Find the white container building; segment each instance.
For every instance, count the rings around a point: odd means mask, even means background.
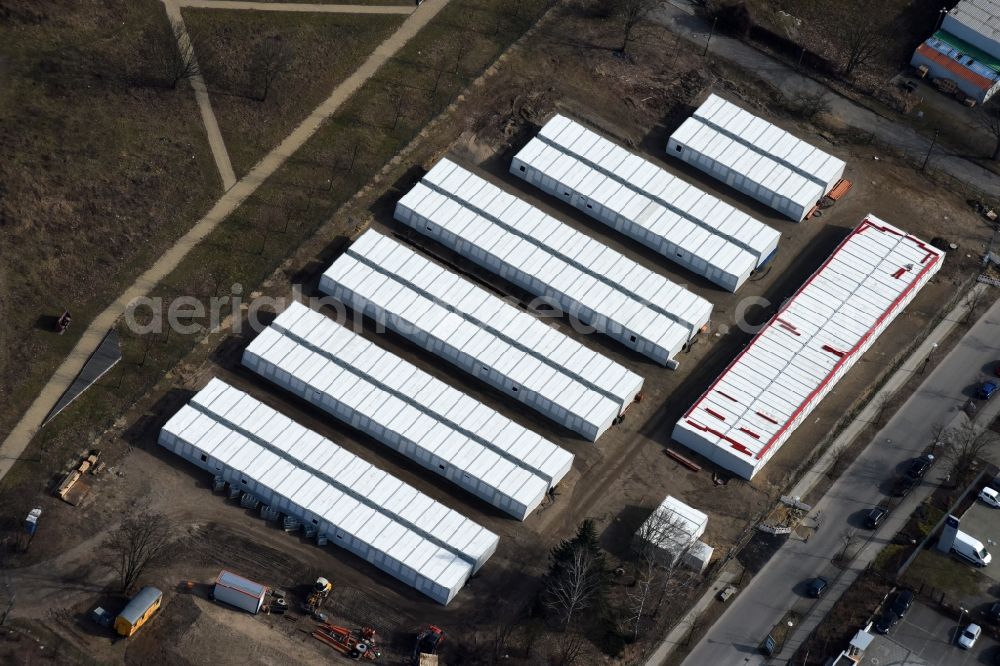
[[[679,558],[691,549],[707,528],[708,515],[668,495],[661,504],[637,531],[635,538],[639,548],[654,547],[662,561],[669,565],[675,564]]]
[[[717,464],[748,480],[753,477],[784,443],[792,433],[941,267],[945,253],[870,214],[838,247],[831,256],[789,300],[675,425],[672,438]]]
[[[708,323],[713,306],[708,301],[658,275],[616,251],[565,224],[445,158],[396,204],[395,219],[429,236],[506,279],[619,342],[665,365]]]
[[[443,604],[448,603],[467,580],[494,552],[499,541],[496,535],[403,482],[221,380],[213,379],[162,428],[159,441],[165,448],[249,494],[267,506],[316,528],[317,533]],[[263,598],[257,589],[234,583],[225,571],[218,581],[235,590],[225,600],[217,585],[216,598],[256,613]],[[255,603],[247,594],[248,590],[260,598]]]
[[[712,93],[701,106],[668,138],[667,153],[707,173],[800,223],[842,177],[846,166],[844,162],[730,102]]]
[[[243,365],[494,506],[523,521],[572,467],[573,455],[454,388],[300,303],[293,303],[245,349]]]
[[[510,172],[572,205],[595,219],[659,253],[674,262],[734,293],[754,271],[770,261],[777,249],[780,234],[770,227],[570,119],[556,114],[513,159]]]
[[[968,43],[995,58],[1000,58],[1000,0],[962,0],[945,15],[941,26],[942,30]]]
[[[643,385],[642,377],[590,350],[528,314],[390,238],[369,230],[356,240],[323,274],[320,285],[321,290],[519,401],[594,442],[630,406]]]
[[[214,599],[219,602],[225,603],[253,614],[258,613],[262,607],[269,589],[264,585],[250,580],[227,570],[222,570],[217,578],[213,590]]]

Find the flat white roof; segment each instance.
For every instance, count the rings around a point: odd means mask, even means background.
[[[394,531],[394,543],[404,543],[407,549],[421,553],[421,560],[410,563],[418,573],[450,590],[468,578],[496,546],[498,536],[278,412],[245,393],[217,379],[213,379],[164,425],[164,430],[178,440],[268,489],[277,496],[373,547],[388,530]],[[245,589],[254,584],[223,571],[218,580]]]
[[[798,138],[715,94],[711,94],[699,108],[671,136],[672,140],[739,173],[763,189],[773,192],[808,210],[819,201],[839,178],[846,166],[843,161]]]
[[[674,176],[655,164],[625,149],[567,117],[555,115],[516,157],[559,183],[566,185],[601,206],[642,227],[652,236],[663,237],[708,264],[733,275],[747,274],[768,258],[780,237],[777,231],[715,197]]]
[[[669,550],[683,549],[699,538],[705,531],[708,521],[708,515],[673,497],[668,495],[647,520],[640,529],[640,533],[649,541]]]
[[[481,485],[526,507],[535,507],[548,489],[556,484],[571,466],[572,454],[337,323],[295,301],[247,346],[243,363],[252,368],[261,362],[290,375],[290,382],[306,386],[313,402],[329,411],[330,402],[350,412],[352,426],[368,420],[366,431],[393,445],[401,441],[412,443],[410,456],[437,456]]]
[[[636,335],[672,352],[693,337],[712,313],[711,303],[556,219],[445,158],[397,203],[396,218],[425,233],[425,224],[437,225],[455,240],[450,243],[438,233],[430,233],[469,258],[505,275],[514,270],[523,277],[515,282],[532,291],[526,284],[546,285],[532,293],[555,298],[563,310],[587,322]]]
[[[1000,0],[961,0],[949,13],[950,17],[990,40],[1000,43]],[[1000,57],[997,53],[990,53],[996,57]]]
[[[761,459],[781,434],[795,427],[801,410],[818,393],[839,379],[844,362],[852,362],[857,349],[881,332],[883,321],[927,276],[937,270],[944,256],[939,250],[870,214],[841,244],[821,268],[791,298],[679,421],[677,427],[692,430],[713,444],[755,462]]]
[[[408,337],[437,342],[427,345],[446,358],[442,350],[445,346],[477,362],[477,375],[482,367],[490,368],[511,385],[527,389],[562,412],[589,425],[588,431],[603,431],[624,409],[642,386],[642,378],[613,361],[590,350],[541,321],[390,238],[371,230],[364,233],[322,274],[321,289]]]

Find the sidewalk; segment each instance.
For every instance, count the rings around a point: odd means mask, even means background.
[[[851,443],[874,419],[875,412],[882,396],[896,391],[918,371],[937,343],[946,338],[961,321],[967,311],[966,300],[962,299],[958,305],[938,324],[918,347],[889,378],[857,416],[831,444],[817,462],[802,475],[789,494],[794,497],[805,497],[825,475],[833,461],[835,449]],[[884,544],[881,540],[869,539],[855,558],[851,566],[833,581],[824,597],[815,604],[786,643],[782,653],[787,656],[791,655],[825,616],[833,605],[877,554]],[[717,592],[731,580],[731,575],[723,582],[724,575],[720,575],[706,592],[669,633],[645,662],[645,666],[661,666],[684,639],[699,616],[713,601]],[[889,518],[880,530],[881,534],[894,534],[904,525],[910,514],[934,489],[928,485],[923,485],[915,489]],[[1000,411],[1000,401],[995,401],[979,413],[979,419],[986,419]],[[959,413],[954,420],[965,419],[964,413]],[[975,288],[984,290],[987,285],[977,284]],[[775,663],[786,663],[776,659]]]
[[[911,128],[883,117],[859,105],[819,82],[800,74],[796,70],[737,40],[714,32],[708,49],[711,54],[729,61],[736,66],[749,71],[776,87],[786,98],[794,99],[803,95],[826,93],[831,113],[847,125],[873,134],[881,141],[904,151],[909,155],[922,158],[930,147],[930,142]],[[673,0],[662,5],[650,15],[650,19],[693,43],[696,51],[700,54],[709,38],[711,26],[694,12],[693,5],[683,0]],[[938,146],[933,152],[928,165],[990,196],[1000,196],[1000,177],[993,173],[959,156],[947,154]]]

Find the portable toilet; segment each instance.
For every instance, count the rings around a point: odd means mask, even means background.
[[[154,615],[161,605],[162,599],[162,591],[154,587],[148,586],[141,589],[129,602],[117,617],[115,621],[115,629],[118,634],[125,637],[130,637]]]

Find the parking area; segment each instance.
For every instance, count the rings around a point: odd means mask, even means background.
[[[961,530],[971,535],[982,542],[995,559],[1000,556],[1000,509],[993,508],[980,501],[976,501],[961,518]],[[996,560],[989,566],[984,567],[979,571],[996,582],[1000,582],[1000,567]]]
[[[1000,657],[1000,642],[988,634],[984,625],[984,632],[971,651],[957,647],[956,638],[959,629],[970,621],[967,614],[961,625],[953,619],[920,602],[915,602],[904,619],[886,635],[878,635],[866,651],[860,664],[866,666],[924,666],[983,664],[995,664]]]

